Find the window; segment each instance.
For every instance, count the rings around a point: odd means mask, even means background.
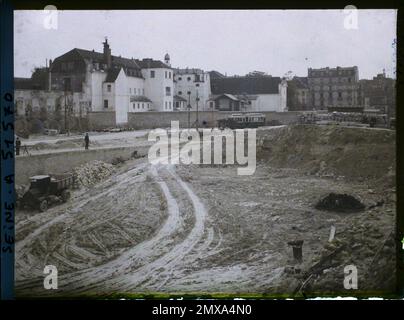
[[[133,103],[133,109],[135,109],[135,103]]]
[[[151,78],[155,78],[155,71],[153,70],[150,71],[150,76]]]
[[[187,81],[191,81],[191,77],[187,77]]]
[[[167,76],[167,71],[165,71],[165,78],[169,78]]]
[[[171,109],[171,100],[169,103],[169,109]]]
[[[108,108],[108,100],[104,100],[104,108]]]
[[[144,103],[142,103],[142,109],[144,109]]]
[[[142,90],[142,94],[144,95],[145,94],[144,87]]]
[[[179,90],[178,95],[182,95],[182,91],[180,91]]]
[[[107,91],[110,92],[111,92],[111,85],[107,85]]]
[[[178,80],[181,81],[182,79],[182,77],[179,77]]]
[[[169,79],[171,79],[171,72],[169,72]]]
[[[171,96],[171,87],[167,87],[165,88],[166,96]]]
[[[196,84],[196,87],[199,87],[199,84]]]
[[[129,88],[129,92],[131,95],[131,88]]]

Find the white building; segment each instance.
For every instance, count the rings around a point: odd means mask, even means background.
[[[115,111],[117,124],[125,124],[128,120],[128,112],[163,111],[173,111],[174,106],[173,99],[174,94],[173,71],[169,64],[169,58],[166,54],[166,63],[151,59],[145,59],[141,60],[124,58],[112,55],[107,40],[105,40],[103,53],[75,48],[51,62],[50,71],[50,77],[51,89],[56,91],[77,92],[82,92],[87,102],[91,107],[91,111]]]

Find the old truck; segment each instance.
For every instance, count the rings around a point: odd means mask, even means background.
[[[30,184],[29,188],[17,202],[18,205],[23,208],[26,207],[33,209],[38,209],[42,212],[46,211],[51,205],[68,201],[71,195],[69,190],[74,184],[74,176],[71,174],[65,174],[61,175],[39,175],[30,177]]]

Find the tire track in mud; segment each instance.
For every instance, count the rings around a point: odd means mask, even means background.
[[[100,290],[107,290],[113,292],[134,292],[136,289],[158,291],[166,282],[174,271],[176,267],[201,239],[205,231],[204,225],[207,215],[207,211],[202,203],[193,191],[189,188],[187,184],[178,177],[172,166],[152,166],[150,170],[160,187],[168,204],[169,216],[165,224],[157,235],[151,239],[140,244],[127,252],[117,260],[108,266],[101,266],[103,272],[101,281],[85,287],[83,291],[93,290],[98,292]],[[145,260],[147,255],[151,255],[157,251],[166,249],[172,241],[172,236],[180,227],[185,214],[180,212],[178,202],[173,196],[166,182],[162,180],[162,176],[158,171],[159,169],[167,171],[172,179],[170,182],[176,182],[170,186],[186,192],[191,201],[195,218],[195,222],[193,227],[185,239],[178,243],[167,252],[149,263],[145,263],[139,268],[131,271],[131,264],[135,261],[143,258]],[[114,276],[114,270],[122,275]]]
[[[158,291],[170,279],[170,275],[175,272],[176,267],[201,240],[205,232],[205,221],[207,217],[207,211],[199,198],[185,182],[180,179],[172,166],[150,166],[150,172],[160,188],[167,202],[169,215],[165,223],[153,238],[140,243],[106,264],[71,273],[59,277],[60,289],[57,294],[72,294],[90,292],[94,293],[105,292],[116,292],[133,291],[137,289]],[[170,186],[182,193],[186,194],[192,204],[195,222],[191,230],[182,241],[173,245],[173,235],[180,228],[186,212],[180,212],[178,202],[173,196],[168,185],[158,170],[164,170],[169,178]],[[32,288],[33,283],[31,281],[22,286],[24,290]],[[87,199],[79,204],[80,208],[93,199]],[[43,289],[35,293],[46,294]],[[110,192],[109,188],[103,194]],[[62,220],[59,216],[57,221]]]
[[[136,183],[136,178],[140,172],[146,168],[147,163],[141,163],[135,167],[124,172],[120,173],[101,183],[93,190],[98,191],[95,195],[93,194],[81,193],[75,201],[73,209],[71,203],[68,205],[63,205],[59,207],[49,209],[60,211],[64,210],[64,212],[38,227],[24,238],[16,243],[16,264],[20,269],[20,273],[24,274],[27,270],[30,271],[30,266],[20,262],[25,260],[20,258],[25,256],[32,248],[33,244],[43,232],[45,232],[54,225],[59,223],[63,223],[68,226],[72,222],[77,223],[81,218],[85,218],[88,214],[86,211],[82,212],[79,211],[87,205],[105,197],[114,190],[118,192],[120,188],[128,188],[134,183]],[[17,288],[31,288],[33,280],[21,280],[17,282]],[[110,215],[104,219],[97,221],[97,225],[112,219]],[[87,226],[83,226],[84,230]],[[61,241],[60,239],[55,241]]]

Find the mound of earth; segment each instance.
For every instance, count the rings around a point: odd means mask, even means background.
[[[257,131],[257,160],[268,162],[269,166],[302,169],[305,173],[318,175],[343,176],[348,179],[367,178],[381,179],[387,176],[391,178],[386,180],[394,182],[391,176],[395,171],[395,140],[396,142],[395,131],[383,129],[359,128],[335,126],[305,125],[293,125]]]
[[[366,207],[359,200],[352,196],[347,194],[340,194],[330,193],[325,197],[318,202],[315,206],[316,209],[340,212],[357,212],[362,210]]]

